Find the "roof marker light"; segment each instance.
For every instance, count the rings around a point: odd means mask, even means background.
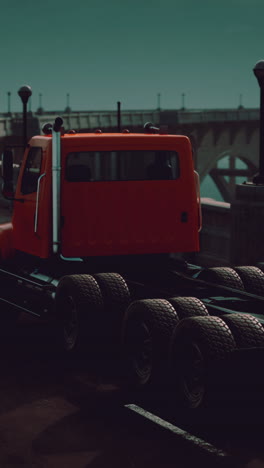
[[[52,125],[51,123],[47,123],[43,125],[42,128],[42,132],[46,135],[48,135],[52,133]]]

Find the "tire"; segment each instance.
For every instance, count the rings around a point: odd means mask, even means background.
[[[224,286],[227,286],[236,289],[243,290],[244,286],[242,281],[238,273],[233,269],[229,267],[215,267],[202,270],[197,279],[199,279]]]
[[[130,292],[126,282],[122,276],[116,273],[99,273],[93,275],[97,282],[100,288],[104,304],[104,312],[106,328],[108,334],[120,343],[122,322],[126,309],[131,301]]]
[[[193,297],[174,297],[167,300],[172,304],[172,305],[175,309],[180,320],[191,317],[196,316],[208,316],[209,314],[207,309],[203,302],[198,299],[199,298]]]
[[[101,328],[102,332],[102,346],[100,351],[101,367],[104,368],[107,373],[116,373],[120,374],[121,370],[121,334],[122,324],[126,309],[131,301],[130,292],[126,283],[123,277],[116,273],[99,273],[93,275],[99,285],[103,299],[104,305],[103,319]]]
[[[221,317],[228,326],[232,333],[238,348],[253,348],[264,347],[264,329],[262,325],[257,318],[249,314],[236,313],[234,314],[226,314]]]
[[[217,317],[195,317],[183,319],[176,327],[172,336],[170,350],[170,359],[172,378],[178,397],[178,404],[189,409],[198,408],[206,405],[211,398],[215,397],[215,393],[219,392],[218,383],[220,382],[215,383],[214,377],[217,372],[218,364],[226,358],[236,347],[235,341],[230,330],[224,321]]]
[[[68,353],[76,353],[79,351],[93,348],[93,344],[100,341],[100,319],[102,319],[103,305],[103,300],[99,286],[93,277],[85,274],[81,275],[68,275],[61,278],[57,287],[55,299],[56,315],[59,332],[59,340],[63,349]]]
[[[243,283],[244,287],[245,290],[250,293],[262,296],[264,295],[264,273],[258,268],[254,266],[240,266],[235,268],[235,269],[237,273],[240,277]]]
[[[175,326],[180,321],[172,305],[166,299],[149,299],[135,301],[127,308],[124,320],[122,334],[122,342],[125,361],[125,372],[126,382],[134,388],[144,388],[156,385],[165,377],[168,369],[168,360],[169,342]]]
[[[263,272],[264,272],[264,262],[258,262],[256,266]]]

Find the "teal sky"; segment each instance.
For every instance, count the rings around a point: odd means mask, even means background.
[[[188,108],[209,108],[238,107],[239,95],[243,95],[242,102],[245,107],[257,107],[259,103],[259,88],[252,70],[257,61],[264,58],[264,0],[98,0],[42,0],[1,0],[0,54],[1,60],[0,89],[0,112],[7,112],[7,92],[11,91],[11,111],[21,110],[21,103],[17,91],[21,85],[28,84],[32,87],[32,111],[39,106],[39,93],[43,94],[42,105],[47,110],[63,110],[66,105],[66,94],[70,92],[70,105],[73,110],[83,110],[116,109],[116,101],[121,100],[123,109],[152,109],[157,107],[157,94],[161,92],[161,107],[165,109],[182,107],[181,94],[186,93],[185,103]]]

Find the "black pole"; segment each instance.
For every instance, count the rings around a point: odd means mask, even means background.
[[[8,98],[8,113],[10,116],[11,112],[11,93],[10,90],[7,94]]]
[[[184,112],[185,108],[185,93],[182,93],[182,106],[181,110],[183,110]]]
[[[32,91],[30,86],[23,86],[19,89],[18,93],[22,101],[23,105],[23,143],[25,149],[27,145],[27,103],[29,98],[32,94]]]
[[[117,103],[117,122],[118,132],[121,132],[121,103],[119,100]]]
[[[259,172],[255,175],[253,179],[253,183],[259,185],[264,185],[264,60],[257,62],[253,70],[255,75],[257,78],[260,88],[260,110],[259,137]]]
[[[24,148],[26,148],[27,142],[27,103],[23,103],[23,142]]]
[[[157,110],[160,111],[161,109],[161,93],[158,93],[157,96]]]

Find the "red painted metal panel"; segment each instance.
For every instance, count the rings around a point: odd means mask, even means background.
[[[122,135],[110,136],[102,134],[99,138],[90,137],[90,146],[86,138],[84,147],[75,145],[64,147],[62,176],[63,180],[61,205],[63,218],[62,239],[62,252],[64,256],[85,256],[175,252],[186,252],[195,251],[199,249],[198,234],[198,217],[197,202],[190,144],[186,137],[151,135]],[[66,154],[72,151],[84,151],[88,146],[90,151],[139,149],[173,150],[178,152],[180,156],[180,178],[176,180],[121,181],[103,182],[68,182],[64,179]],[[184,222],[184,213],[187,213],[188,221]]]

